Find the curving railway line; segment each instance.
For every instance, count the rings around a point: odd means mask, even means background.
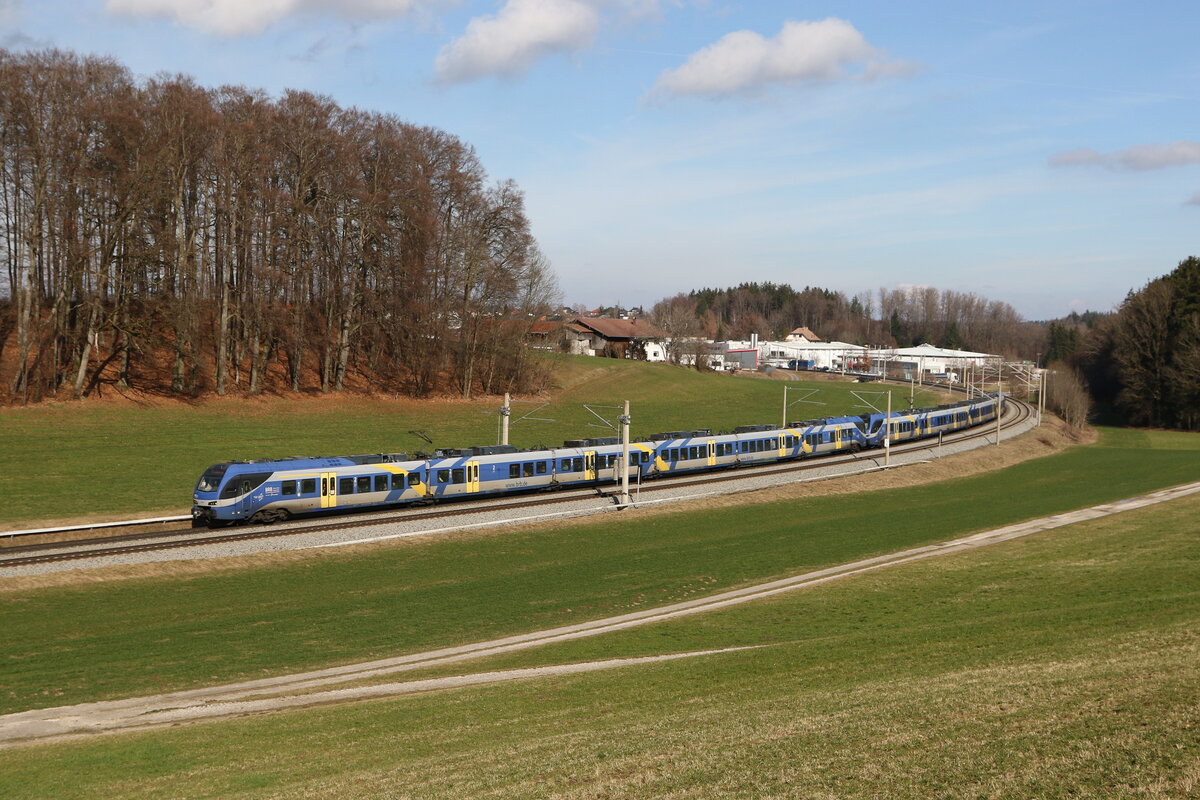
[[[603,498],[616,503],[615,485],[608,487],[547,492],[539,495],[454,502],[453,507],[424,510],[403,509],[384,513],[357,513],[351,518],[342,515],[281,526],[260,526],[216,533],[190,527],[83,539],[74,541],[11,546],[3,548],[0,569],[164,551],[358,529],[398,522],[448,519],[488,511],[552,507],[590,498]],[[782,477],[781,483],[793,482],[800,475],[838,465],[871,463],[874,468],[883,468],[884,452],[877,450],[824,456],[818,460],[739,467],[716,473],[657,478],[639,486],[639,495],[649,495],[685,487],[718,485],[751,477]],[[947,435],[942,439],[924,439],[891,446],[892,456],[939,450],[940,446],[975,441],[995,441],[996,425],[988,424]],[[1029,404],[1006,397],[1006,409],[1000,421],[1001,431],[1022,427],[1036,412]],[[611,505],[597,506],[597,511],[611,509]]]

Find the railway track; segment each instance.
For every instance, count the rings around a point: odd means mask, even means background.
[[[0,563],[0,569],[32,565],[280,538],[291,536],[342,531],[395,522],[447,519],[488,511],[531,508],[558,505],[589,498],[607,498],[616,503],[616,488],[616,484],[582,490],[562,490],[520,497],[455,502],[452,507],[414,510],[410,508],[384,513],[353,513],[353,519],[340,514],[337,519],[310,520],[279,526],[262,525],[217,533],[188,528],[77,540],[6,547]],[[883,450],[870,450],[823,457],[816,460],[734,468],[713,474],[660,477],[639,487],[640,496],[684,487],[717,485],[753,477],[788,476],[838,465],[872,461],[878,467],[884,459]],[[1021,425],[1036,412],[1025,402],[1009,399],[1000,426],[1002,431]],[[945,437],[941,443],[950,444],[995,437],[996,425],[986,424]],[[936,450],[940,445],[938,440],[929,439],[895,445],[891,449],[893,455]]]

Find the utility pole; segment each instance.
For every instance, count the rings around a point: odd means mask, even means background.
[[[999,446],[1001,438],[1001,421],[1003,401],[1002,383],[998,379],[997,384],[996,413],[996,445]]]
[[[1039,398],[1038,407],[1038,420],[1037,424],[1039,428],[1042,423],[1042,417],[1044,406],[1046,375],[1046,371],[1042,370],[1040,372]]]
[[[630,504],[629,486],[630,434],[630,404],[627,399],[624,403],[624,412],[619,419],[621,425],[622,457],[621,505],[625,506]]]
[[[885,467],[890,466],[890,444],[891,422],[891,390],[886,393],[888,398],[887,407],[887,413],[885,419],[885,436],[884,440],[885,454]]]
[[[499,412],[501,420],[501,437],[500,445],[509,445],[509,424],[511,412],[510,403],[510,394],[505,392],[504,399],[504,403]]]

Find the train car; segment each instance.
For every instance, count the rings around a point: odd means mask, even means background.
[[[205,470],[193,491],[192,525],[214,527],[237,522],[270,523],[299,515],[344,509],[410,505],[478,495],[485,496],[611,483],[621,479],[622,444],[614,437],[566,441],[562,447],[519,450],[511,445],[436,451],[432,456],[416,458],[400,453],[220,463]],[[885,437],[896,443],[955,431],[994,420],[1003,408],[1003,396],[986,396],[932,408],[803,421],[781,428],[771,425],[746,425],[725,434],[702,430],[663,432],[629,444],[629,476],[636,479],[806,458],[883,446]]]
[[[193,492],[192,525],[213,527],[241,521],[275,522],[300,514],[346,507],[414,502],[428,494],[427,473],[424,462],[410,459],[406,454],[373,454],[369,455],[286,459],[271,461],[233,461],[210,466],[202,475]]]

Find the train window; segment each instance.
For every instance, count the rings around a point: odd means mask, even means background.
[[[214,492],[218,490],[221,480],[230,465],[227,464],[218,464],[212,466],[205,470],[196,486],[196,491],[203,492]]]
[[[321,482],[321,495],[326,496],[328,492],[327,485],[327,479],[322,477]]]
[[[379,475],[374,477],[374,490],[377,492],[389,490],[389,477],[386,475]]]
[[[456,484],[461,484],[465,482],[465,473],[463,468],[456,468],[452,470],[452,482]]]
[[[520,478],[520,464],[515,463],[509,465],[509,478]]]
[[[534,474],[534,466],[533,462],[525,462],[522,466],[522,473],[523,477],[532,477]]]
[[[650,454],[646,451],[641,451],[640,458],[641,463],[648,463],[650,459]]]
[[[360,476],[356,478],[356,491],[359,493],[366,493],[371,491],[371,476]]]
[[[420,482],[420,474],[417,472],[412,472],[408,474],[408,486],[417,486]]]
[[[639,463],[639,458],[638,453],[632,451],[629,455],[629,466],[635,466]]]
[[[342,478],[339,482],[339,493],[345,495],[354,493],[354,478]]]
[[[536,467],[537,474],[547,474],[547,466],[546,462],[542,461],[537,463],[537,469]]]
[[[300,491],[302,495],[316,494],[316,478],[311,478],[309,479],[303,479],[300,484]]]
[[[281,484],[281,494],[284,496],[295,496],[297,493],[297,481],[291,480],[293,481],[283,481]]]
[[[575,472],[583,472],[584,466],[584,461],[582,457],[578,457],[573,459],[573,466]]]
[[[449,469],[441,469],[437,471],[437,482],[440,484],[446,484],[450,482],[451,473]]]
[[[220,495],[222,499],[232,499],[249,493],[263,484],[272,473],[262,473],[245,474],[231,478],[222,491]]]

